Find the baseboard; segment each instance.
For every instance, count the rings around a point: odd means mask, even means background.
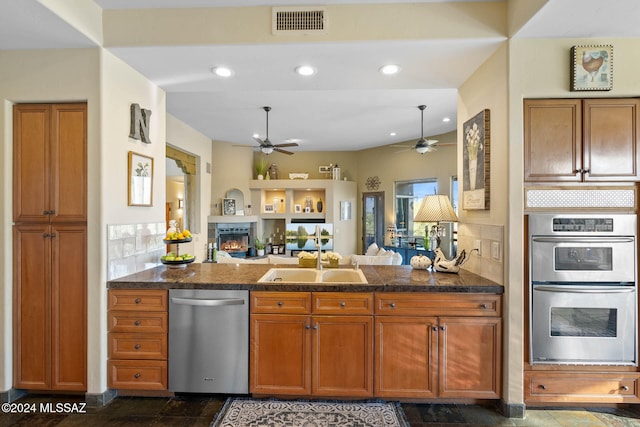
[[[88,407],[95,408],[104,406],[117,397],[118,393],[116,389],[108,389],[101,393],[85,393],[85,401]]]
[[[26,390],[16,389],[13,388],[9,390],[4,392],[0,392],[0,402],[3,403],[9,403],[19,399],[27,394]]]
[[[526,404],[516,404],[508,403],[503,400],[499,400],[497,403],[497,409],[499,413],[506,417],[510,418],[514,418],[525,419],[525,414]]]

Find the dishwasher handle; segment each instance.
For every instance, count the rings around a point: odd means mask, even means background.
[[[241,298],[226,298],[206,299],[192,298],[172,297],[171,299],[172,303],[181,305],[198,306],[207,306],[211,307],[218,306],[245,305],[245,300]]]

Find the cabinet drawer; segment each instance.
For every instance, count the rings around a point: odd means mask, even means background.
[[[501,313],[501,296],[493,294],[434,293],[375,293],[375,313],[379,315],[417,315],[440,316],[491,316],[499,317]]]
[[[158,359],[167,360],[167,334],[139,334],[117,333],[109,333],[109,357],[113,359]]]
[[[251,292],[251,313],[269,313],[292,314],[311,314],[311,292]]]
[[[582,402],[605,403],[640,402],[638,381],[640,373],[632,372],[606,373],[558,372],[525,372],[525,402]]]
[[[108,382],[109,388],[122,389],[162,390],[167,390],[167,361],[143,360],[138,361],[132,360],[109,360],[108,365],[109,371]]]
[[[113,310],[153,311],[167,311],[168,303],[168,291],[164,290],[118,290],[109,290],[109,300],[108,309]]]
[[[330,292],[314,292],[312,295],[312,312],[315,314],[339,314],[368,315],[373,314],[373,293],[352,293]]]
[[[108,328],[109,332],[143,333],[167,333],[168,312],[149,312],[127,311],[116,311],[112,310],[108,312]]]

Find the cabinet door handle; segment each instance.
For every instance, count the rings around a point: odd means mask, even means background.
[[[480,305],[480,308],[484,310],[488,308],[487,304],[484,303]]]
[[[396,304],[394,303],[390,303],[390,307],[393,308],[397,307],[396,306]]]
[[[311,329],[311,326],[307,324],[305,326],[306,331],[307,330]]]
[[[141,348],[141,345],[138,343],[134,345],[134,349],[138,350],[139,349]]]
[[[440,326],[440,330],[445,331],[445,326]]]
[[[277,304],[278,306],[282,306],[283,304],[283,302],[282,301],[278,301]]]
[[[51,233],[50,236],[51,238],[55,238],[56,237],[56,233]]]
[[[317,323],[313,326],[313,330],[317,330],[319,329],[319,325]]]
[[[50,235],[49,233],[43,233],[43,238],[47,238],[51,236]]]
[[[141,374],[140,376],[140,373],[135,373],[134,376],[135,379],[140,378]]]
[[[539,387],[540,389],[545,390],[547,389],[546,385],[542,384],[540,384]]]
[[[135,320],[134,324],[135,326],[139,326],[141,324],[140,320]]]
[[[621,386],[620,389],[624,391],[628,391],[629,390],[629,386],[625,385]]]
[[[134,300],[135,304],[139,304],[141,303],[141,299],[139,298],[137,298]]]
[[[437,326],[433,326],[432,329],[434,331],[438,331],[438,327]]]
[[[346,302],[342,301],[340,304],[341,307],[345,307],[346,306]]]

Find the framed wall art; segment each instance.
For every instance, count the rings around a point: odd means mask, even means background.
[[[231,198],[224,198],[223,201],[223,215],[236,215],[236,200]]]
[[[612,90],[613,82],[613,45],[587,45],[585,46],[572,46],[571,51],[571,91],[607,91]]]
[[[153,179],[154,165],[154,158],[130,151],[128,153],[128,206],[152,206]]]
[[[488,210],[490,201],[490,109],[485,109],[464,123],[463,128],[463,209],[472,210]]]
[[[264,213],[273,213],[275,212],[273,204],[265,204],[263,207]]]
[[[294,213],[301,213],[302,211],[302,209],[300,204],[295,204],[294,207]]]

